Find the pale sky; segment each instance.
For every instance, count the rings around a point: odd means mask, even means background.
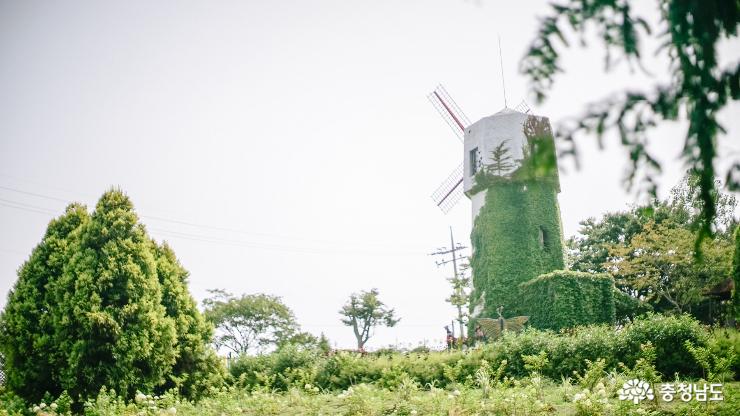
[[[396,327],[379,329],[368,346],[440,341],[455,311],[447,304],[449,268],[437,268],[428,253],[448,243],[450,225],[460,241],[469,246],[470,202],[465,198],[445,216],[428,197],[463,158],[462,146],[424,97],[441,81],[473,122],[504,108],[497,36],[501,37],[506,92],[511,108],[526,97],[535,114],[548,116],[555,123],[581,113],[589,103],[626,88],[642,88],[667,77],[665,59],[652,57],[656,44],[644,45],[650,76],[622,65],[609,74],[603,74],[603,48],[596,42],[564,52],[564,68],[548,101],[539,107],[527,95],[527,83],[516,68],[536,30],[537,18],[547,11],[547,1],[356,1],[76,1],[52,2],[4,0],[0,2],[0,307],[4,306],[17,270],[43,235],[49,220],[61,214],[67,201],[81,201],[91,209],[100,195],[114,185],[129,194],[152,237],[169,242],[190,274],[190,291],[201,302],[209,288],[222,288],[237,294],[263,292],[281,296],[307,332],[326,334],[339,348],[355,345],[351,329],[340,324],[338,311],[351,293],[375,287],[402,319]],[[627,157],[613,139],[601,153],[591,138],[580,142],[582,170],[575,170],[571,159],[561,160],[561,209],[565,237],[576,234],[579,220],[624,208],[636,199],[621,186]],[[683,167],[678,158],[686,128],[680,123],[652,131],[653,150],[664,164],[661,195],[679,180]],[[737,157],[740,107],[735,103],[721,115],[729,134],[720,140],[721,169]],[[723,44],[721,62],[736,62],[740,43]],[[638,2],[652,22],[656,19],[655,2]]]

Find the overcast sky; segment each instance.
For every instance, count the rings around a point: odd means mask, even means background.
[[[354,346],[352,331],[340,324],[338,311],[351,292],[376,287],[402,319],[396,328],[378,330],[369,347],[398,343],[439,342],[455,311],[445,303],[450,268],[437,268],[428,253],[448,243],[450,225],[460,241],[469,246],[470,202],[465,198],[447,216],[440,212],[428,196],[463,159],[462,146],[424,97],[441,81],[473,122],[501,110],[504,106],[497,40],[501,36],[506,93],[511,107],[528,97],[526,80],[517,72],[518,64],[536,30],[537,18],[547,12],[547,1],[475,1],[451,0],[397,1],[89,1],[42,2],[0,0],[0,308],[20,266],[43,235],[49,219],[62,213],[67,201],[80,201],[92,208],[99,196],[113,185],[128,193],[152,237],[169,242],[190,273],[190,290],[199,302],[211,287],[238,293],[264,292],[279,295],[294,310],[303,328],[318,335],[322,330],[338,347]],[[664,59],[652,57],[655,45],[644,45],[651,76],[623,67],[604,75],[602,48],[593,41],[590,48],[567,50],[562,63],[565,69],[544,106],[528,101],[534,112],[558,122],[581,112],[591,102],[628,87],[641,88],[668,77]],[[636,198],[623,190],[626,155],[613,140],[602,153],[588,137],[580,141],[582,170],[575,170],[571,159],[561,160],[561,208],[565,237],[576,234],[580,220],[624,208]],[[661,195],[679,180],[683,167],[678,160],[686,126],[678,122],[652,132],[653,150],[664,164]],[[720,141],[723,168],[736,155],[740,107],[734,104],[721,115],[729,134]],[[737,61],[740,43],[724,44],[722,62]],[[652,22],[657,18],[654,2],[639,2]]]

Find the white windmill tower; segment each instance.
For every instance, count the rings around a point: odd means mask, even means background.
[[[507,174],[516,169],[523,158],[523,150],[526,143],[526,138],[521,128],[529,116],[530,110],[523,100],[515,109],[506,108],[491,116],[484,118],[472,124],[467,117],[451,97],[441,83],[427,98],[463,144],[463,161],[432,194],[432,198],[443,213],[448,213],[459,201],[463,194],[467,194],[472,201],[472,216],[474,220],[482,205],[485,193],[468,194],[475,184],[475,176],[482,167],[492,164],[491,154],[495,148],[504,143],[513,160],[512,166],[503,174]]]
[[[463,193],[471,199],[473,226],[471,233],[473,285],[471,297],[471,317],[496,318],[496,308],[502,305],[508,314],[527,314],[526,305],[520,305],[518,284],[528,281],[541,274],[564,267],[562,233],[557,195],[560,190],[552,133],[547,118],[532,115],[524,102],[514,109],[506,108],[472,124],[441,85],[427,96],[441,116],[463,142],[463,161],[432,195],[433,200],[446,214],[458,202]],[[543,156],[553,164],[544,174],[533,168]],[[492,170],[497,153],[506,155],[507,162]]]

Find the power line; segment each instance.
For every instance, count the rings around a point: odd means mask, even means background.
[[[148,228],[154,233],[174,238],[217,244],[277,251],[306,253],[309,254],[335,254],[358,255],[395,255],[399,256],[408,255],[420,255],[424,253],[416,252],[370,251],[366,250],[347,250],[327,248],[310,247],[288,246],[277,244],[269,244],[258,242],[254,242],[216,237],[165,229],[154,227]],[[0,198],[0,206],[12,208],[47,215],[54,215],[55,212],[42,207],[15,201]]]
[[[19,206],[15,204],[9,204],[4,202],[0,202],[0,206],[2,206],[30,212],[33,212],[46,215],[51,215],[55,214],[52,211],[41,208],[33,208],[29,207]]]
[[[316,240],[294,236],[289,236],[274,234],[249,231],[231,228],[197,223],[176,219],[167,218],[136,213],[139,217],[156,221],[160,221],[192,227],[252,236],[265,237],[304,241],[309,243],[330,244],[342,246],[363,244],[358,242],[320,240]],[[0,185],[0,189],[25,195],[51,200],[68,204],[74,202],[69,200],[48,195],[28,191]],[[368,244],[364,243],[364,247],[376,246],[381,247],[388,247],[387,243]],[[54,214],[55,212],[42,208],[35,207],[34,209],[43,210],[48,213]]]
[[[0,185],[0,189],[6,190],[31,196],[39,197],[41,198],[59,201],[60,202],[69,203],[71,202],[64,199],[54,197],[35,193],[21,190],[14,188],[7,187],[3,186]]]
[[[325,253],[342,254],[381,255],[421,255],[424,253],[416,252],[403,252],[381,251],[330,249],[311,247],[285,246],[255,242],[251,242],[240,240],[226,239],[215,237],[156,228],[152,227],[150,231],[172,237],[217,244],[264,249],[268,250],[289,251],[305,253],[321,254]]]

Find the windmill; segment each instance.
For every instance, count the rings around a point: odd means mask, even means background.
[[[443,85],[439,84],[427,97],[442,118],[461,142],[464,142],[466,128],[472,124],[464,113],[446,90]],[[456,205],[464,193],[463,180],[464,182],[464,163],[460,163],[448,176],[432,194],[431,197],[439,208],[446,214]],[[531,111],[523,99],[513,110],[522,113],[527,114]],[[471,168],[474,170],[483,164],[483,159],[480,154],[477,154]]]
[[[560,191],[554,140],[548,117],[533,115],[524,101],[511,109],[504,101],[504,109],[471,123],[443,86],[439,85],[427,96],[433,106],[462,143],[462,161],[432,194],[435,204],[445,213],[449,212],[464,194],[469,199],[472,219],[470,265],[473,277],[469,305],[470,323],[478,323],[482,332],[493,338],[504,329],[513,330],[525,322],[531,308],[522,301],[520,284],[541,275],[564,267],[562,229],[557,195]],[[502,319],[500,307],[506,308],[514,318]],[[475,328],[468,325],[468,333]]]

